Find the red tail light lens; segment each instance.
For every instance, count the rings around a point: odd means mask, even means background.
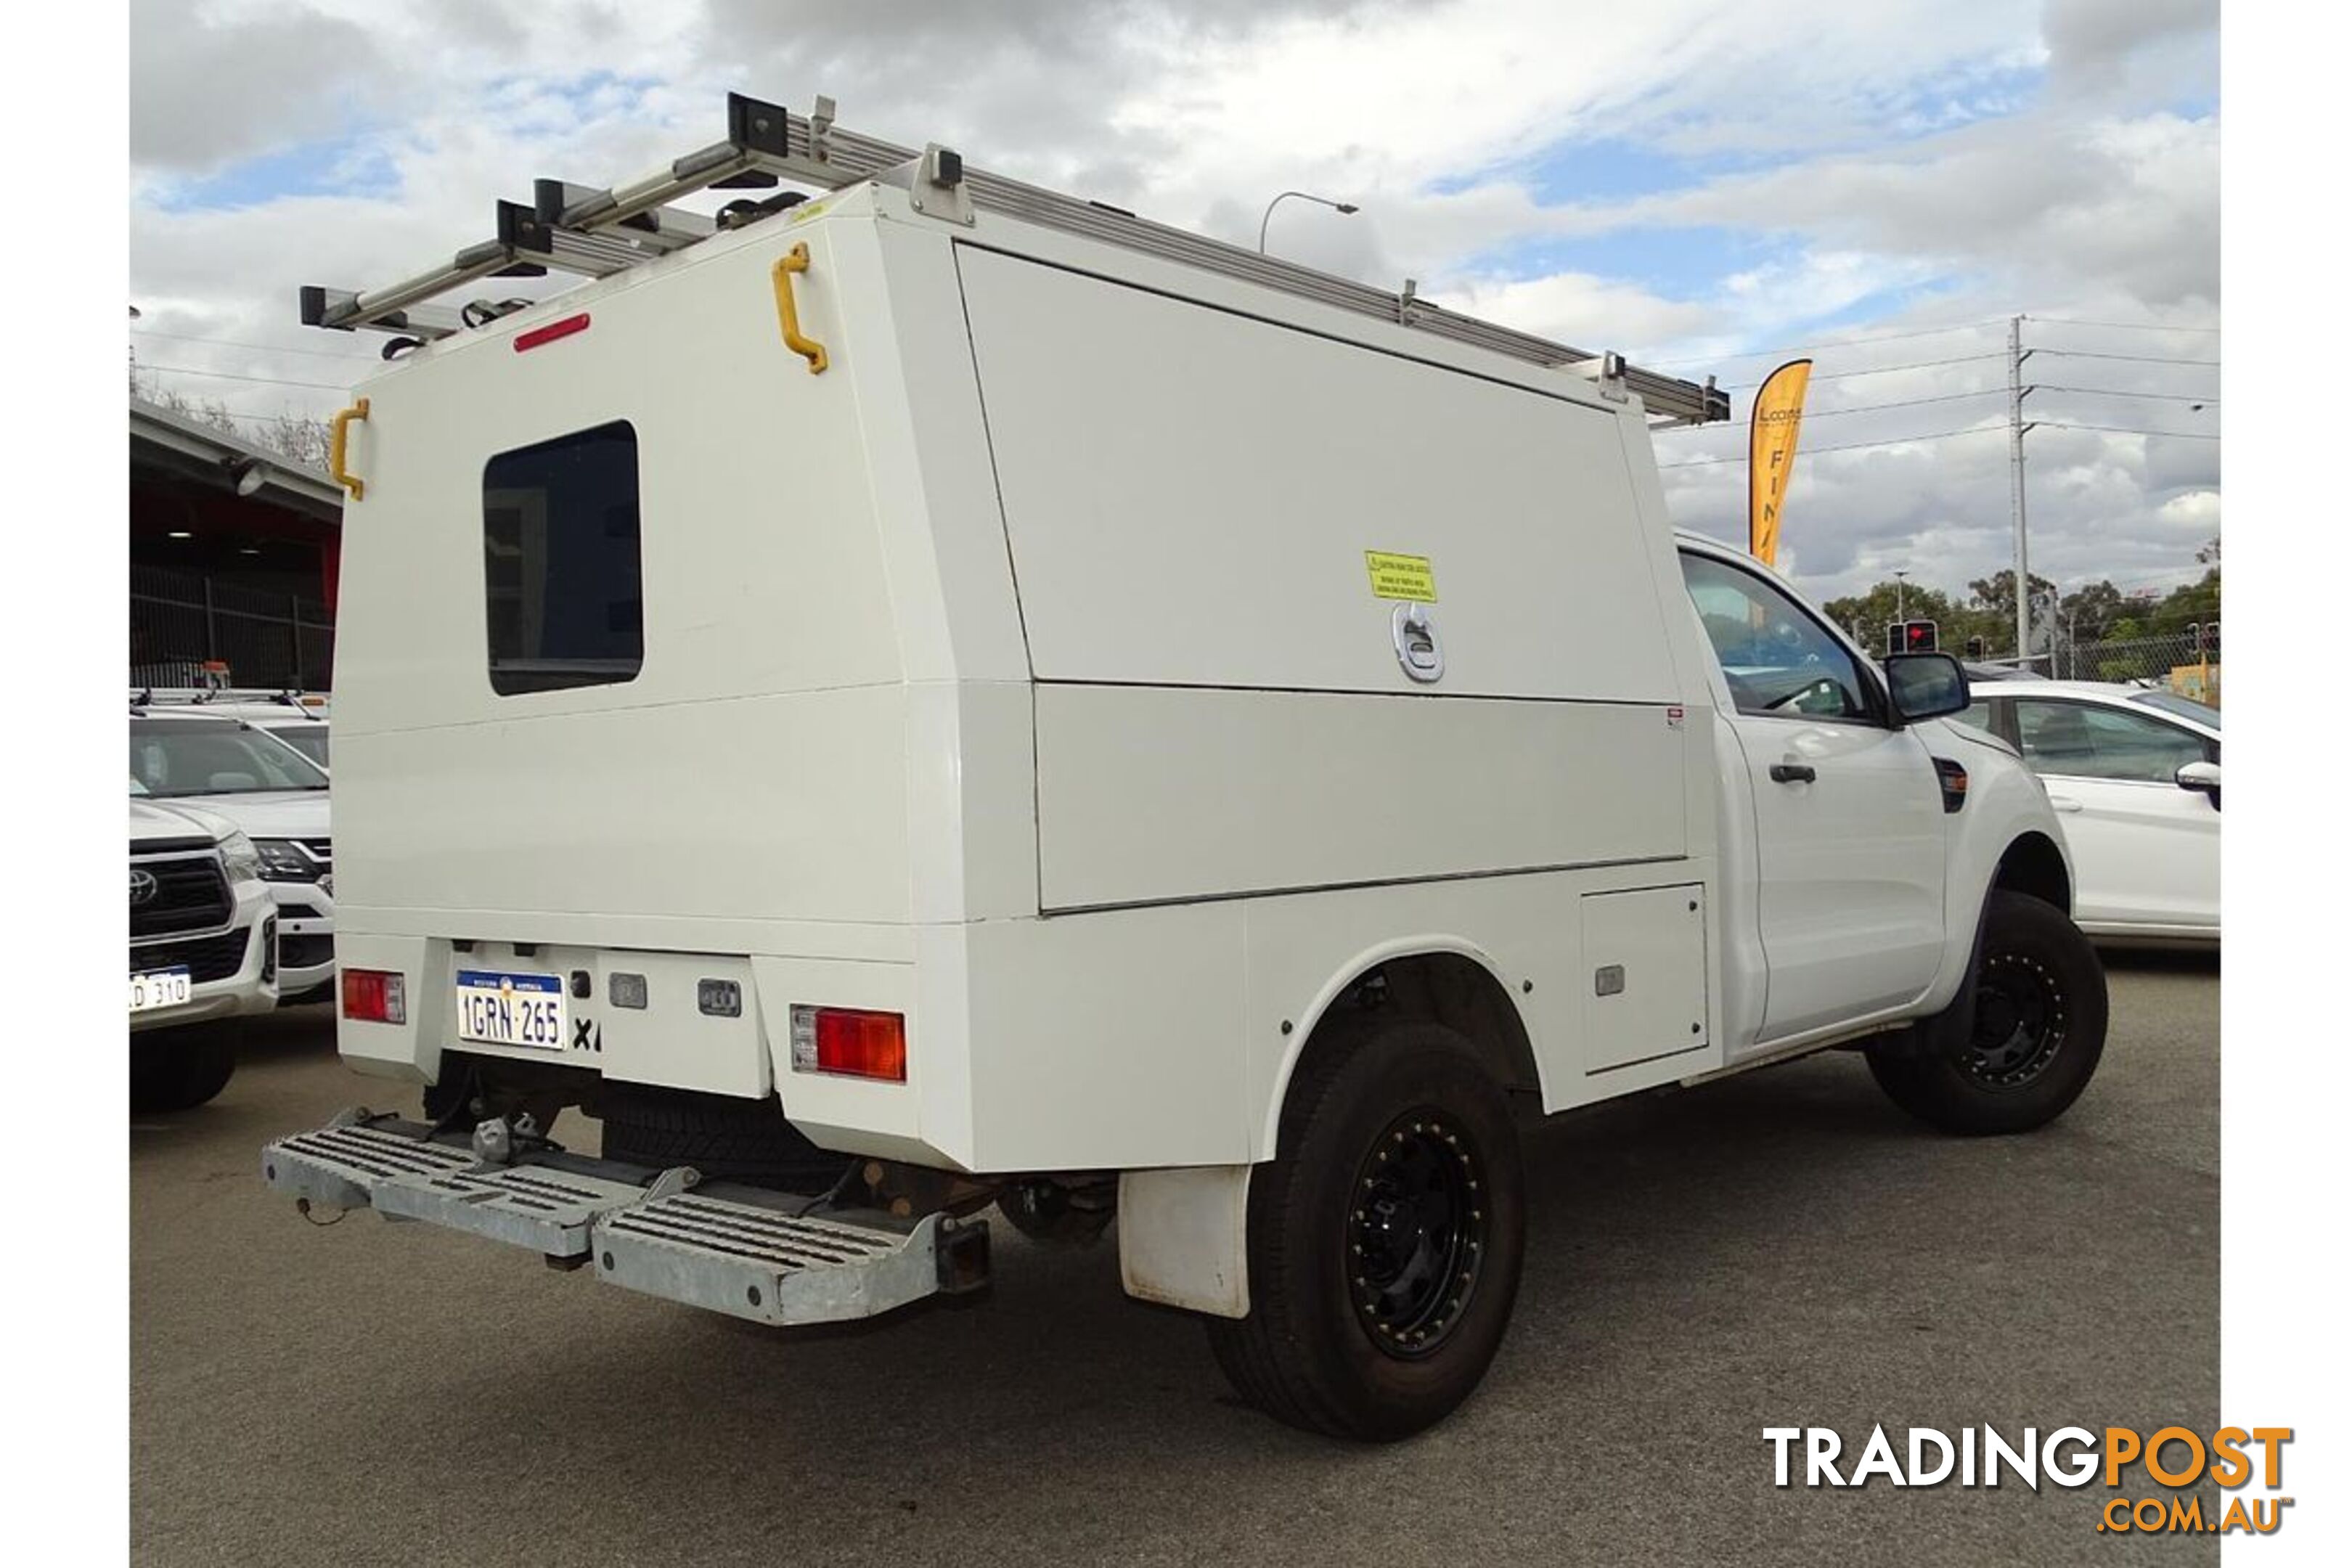
[[[405,1023],[404,978],[400,973],[346,968],[341,972],[341,1015],[346,1018],[399,1025]]]
[[[847,1009],[796,1006],[792,1009],[792,1064],[796,1071],[826,1073],[904,1083],[908,1072],[903,1016],[899,1014]]]

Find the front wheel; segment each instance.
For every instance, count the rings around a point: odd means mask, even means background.
[[[225,1088],[234,1073],[242,1027],[234,1022],[184,1026],[134,1035],[131,1041],[130,1094],[132,1110],[143,1111],[174,1111],[193,1109],[214,1100]]]
[[[2103,1052],[2107,1022],[2107,997],[2103,968],[2090,942],[2063,911],[2039,899],[1999,889],[1992,893],[1976,971],[1969,979],[1974,1022],[1966,1037],[1937,1049],[1905,1051],[1911,1041],[1890,1042],[1869,1050],[1869,1066],[1881,1089],[1904,1110],[1948,1132],[1979,1135],[2027,1131],[2053,1121],[2072,1104],[2091,1079]],[[1932,1019],[1916,1032],[1921,1040],[1943,1035]]]
[[[1248,1205],[1249,1316],[1209,1321],[1210,1342],[1230,1380],[1249,1403],[1293,1426],[1360,1441],[1393,1441],[1423,1429],[1451,1412],[1475,1389],[1498,1349],[1515,1300],[1523,1253],[1524,1185],[1518,1146],[1505,1097],[1465,1038],[1443,1026],[1407,1021],[1370,1032],[1310,1064],[1292,1090],[1280,1124],[1277,1158],[1253,1172]]]

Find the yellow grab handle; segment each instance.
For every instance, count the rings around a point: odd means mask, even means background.
[[[336,413],[331,421],[331,439],[328,463],[331,478],[348,489],[351,500],[357,501],[364,499],[365,481],[348,471],[345,466],[349,424],[354,420],[365,421],[369,416],[369,398],[362,396],[356,399],[353,405]]]
[[[809,270],[810,254],[806,243],[798,243],[775,262],[772,274],[777,310],[784,342],[792,350],[806,358],[811,374],[822,374],[830,363],[824,345],[805,336],[800,328],[791,275]]]

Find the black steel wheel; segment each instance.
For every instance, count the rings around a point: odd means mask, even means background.
[[[1460,1327],[1482,1271],[1487,1226],[1482,1194],[1489,1179],[1483,1163],[1436,1106],[1419,1106],[1399,1116],[1374,1141],[1356,1173],[1354,1205],[1348,1225],[1351,1296],[1358,1318],[1378,1349],[1399,1359],[1415,1359],[1440,1352]]]
[[[2104,971],[2090,942],[2061,910],[2038,899],[1998,889],[1990,898],[1979,952],[1966,997],[1974,1016],[1965,1037],[1948,1041],[1960,1018],[1928,1020],[1909,1038],[1872,1047],[1868,1063],[1879,1086],[1900,1109],[1947,1131],[1967,1134],[2007,1133],[2038,1129],[2062,1114],[2087,1086],[2103,1054],[2108,1008]],[[1948,1043],[1921,1050],[1920,1041]]]
[[[1316,1042],[1286,1097],[1275,1159],[1253,1170],[1247,1209],[1248,1317],[1208,1320],[1211,1344],[1234,1386],[1252,1404],[1286,1424],[1365,1442],[1402,1439],[1442,1419],[1473,1393],[1499,1347],[1513,1306],[1523,1255],[1524,1196],[1519,1149],[1505,1096],[1471,1043],[1450,1027],[1405,1020]]]
[[[2003,951],[1985,954],[1976,979],[1973,1036],[1960,1057],[1961,1068],[1988,1089],[2012,1090],[2029,1086],[2052,1066],[2064,1047],[2068,1017],[2066,996],[2058,976],[2049,966],[2025,952]]]

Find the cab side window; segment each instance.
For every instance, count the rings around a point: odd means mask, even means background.
[[[1708,557],[1686,553],[1680,558],[1686,586],[1739,712],[1778,718],[1871,719],[1870,686],[1854,658],[1786,592],[1759,576]]]
[[[2155,719],[2087,704],[2053,700],[2020,700],[2015,705],[2020,749],[2030,766],[2042,774],[2103,780],[2172,784],[2178,768],[2189,762],[2210,760],[2206,742],[2200,737]]]

